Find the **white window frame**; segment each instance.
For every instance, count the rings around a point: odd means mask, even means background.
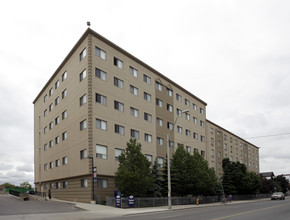
[[[96,157],[100,159],[107,159],[108,157],[108,155],[107,146],[96,144]]]
[[[102,120],[97,118],[96,121],[96,128],[99,129],[103,130],[107,130],[107,121]]]

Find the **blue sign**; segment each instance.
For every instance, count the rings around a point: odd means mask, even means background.
[[[135,201],[134,196],[129,196],[128,199],[128,207],[134,207],[135,203]]]
[[[97,181],[97,168],[95,167],[93,167],[93,180],[95,184]]]
[[[121,195],[116,195],[115,199],[116,205],[116,207],[121,208]]]

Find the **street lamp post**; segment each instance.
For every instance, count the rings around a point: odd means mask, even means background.
[[[94,161],[92,156],[90,156],[86,158],[93,160],[91,162],[92,166],[91,164],[92,174],[92,201],[96,201],[94,199]]]
[[[171,209],[171,180],[170,163],[170,149],[169,151],[170,145],[170,136],[171,136],[173,131],[178,118],[182,113],[185,113],[189,112],[188,108],[187,110],[181,111],[181,114],[178,114],[176,119],[174,123],[171,131],[170,134],[167,134],[167,166],[168,174],[167,172],[168,176],[168,209]]]

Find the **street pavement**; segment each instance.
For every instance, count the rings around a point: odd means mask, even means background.
[[[128,208],[124,209],[101,205],[75,202],[70,202],[53,199],[45,202],[45,200],[37,201],[38,209],[42,208],[45,210],[38,210],[21,213],[19,213],[16,208],[13,213],[8,214],[2,213],[0,207],[0,220],[19,220],[17,219],[42,220],[62,220],[66,219],[73,220],[77,220],[81,219],[86,220],[101,219],[121,217],[122,216],[135,215],[169,211],[174,210],[188,209],[218,206],[223,205],[220,203],[200,204],[200,205],[193,204],[189,205],[184,205],[172,206],[172,210],[169,210],[167,206],[158,207],[140,208]],[[227,205],[232,205],[242,203],[251,202],[255,202],[255,199],[250,201],[233,201],[230,203],[225,204]],[[29,203],[29,201],[20,201],[23,206]],[[15,200],[14,198],[8,197],[4,199],[11,202],[11,199]],[[48,207],[56,208],[56,210],[53,210]],[[4,205],[0,203],[0,206]],[[1,201],[3,202],[3,197]],[[18,206],[20,204],[17,202]]]

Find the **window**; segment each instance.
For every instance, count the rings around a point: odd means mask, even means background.
[[[178,133],[182,134],[182,129],[183,131],[182,127],[178,126],[177,125],[177,129]]]
[[[200,126],[203,127],[204,127],[204,121],[200,120]]]
[[[148,113],[144,112],[144,120],[149,121],[147,122],[152,122],[152,115]]]
[[[62,99],[64,99],[67,95],[67,89],[65,89],[62,93]]]
[[[88,186],[88,180],[86,179],[81,179],[81,187],[83,188],[87,188]]]
[[[63,184],[63,189],[67,189],[68,187],[68,181],[64,181]]]
[[[151,165],[152,163],[152,155],[145,154],[145,156],[150,163]]]
[[[62,139],[63,141],[67,139],[67,132],[63,132],[62,135]]]
[[[185,116],[186,120],[190,120],[190,114],[186,113],[185,112]]]
[[[53,140],[50,140],[49,142],[49,146],[50,148],[53,147],[54,143]]]
[[[52,169],[54,167],[54,163],[52,162],[49,163],[49,168]]]
[[[100,94],[96,93],[96,102],[97,102],[105,106],[107,105],[107,97]]]
[[[186,129],[186,136],[191,136],[191,134],[190,130]]]
[[[134,116],[135,117],[139,117],[139,110],[132,107],[130,107],[130,115]]]
[[[131,75],[137,78],[138,76],[138,70],[137,70],[134,68],[130,66],[129,69]]]
[[[96,128],[104,130],[107,130],[107,122],[103,120],[99,119],[96,119]]]
[[[157,137],[157,144],[163,146],[164,142],[164,139],[163,138]]]
[[[198,119],[195,117],[193,117],[193,121],[195,125],[196,124],[198,123]]]
[[[182,101],[182,99],[181,94],[180,96],[177,92],[176,94],[176,100],[180,102]]]
[[[174,142],[173,141],[169,141],[169,147],[174,147]]]
[[[53,104],[50,104],[49,107],[49,112],[53,110]]]
[[[80,122],[80,130],[83,130],[87,128],[87,125],[86,120],[84,120]]]
[[[200,113],[203,114],[204,114],[204,109],[202,108],[200,108]]]
[[[86,78],[86,69],[84,70],[80,73],[79,78],[80,82]]]
[[[198,139],[198,134],[194,132],[193,134],[193,138],[196,139]]]
[[[157,121],[157,125],[162,126],[163,126],[163,119],[159,118],[157,118],[156,123]]]
[[[62,119],[63,121],[66,117],[67,119],[67,113],[66,109],[63,113],[62,111]]]
[[[173,128],[173,124],[169,122],[167,122],[167,128],[170,130],[174,129]]]
[[[144,138],[146,142],[152,142],[152,135],[145,133]]]
[[[171,97],[173,96],[173,91],[171,89],[167,88],[167,95]]]
[[[196,148],[194,148],[194,153],[198,153],[198,149]]]
[[[143,77],[143,81],[150,85],[151,85],[151,78],[144,74]]]
[[[87,149],[83,149],[85,150],[81,150],[80,153],[80,159],[84,159],[87,158]]]
[[[55,162],[55,166],[58,167],[60,166],[60,160],[58,158]]]
[[[214,138],[211,138],[211,146],[214,146]]]
[[[96,148],[96,157],[99,158],[103,159],[107,159],[107,146],[99,145],[97,143]]]
[[[82,61],[86,55],[86,48],[80,53],[79,58],[80,56],[80,61]]]
[[[158,82],[156,82],[155,87],[157,90],[162,91],[162,84],[161,84]]]
[[[169,112],[173,112],[173,106],[169,104],[167,104],[167,109]]]
[[[86,94],[84,94],[80,99],[80,106],[84,105],[86,102]]]
[[[119,79],[115,77],[114,78],[114,85],[120,88],[124,88],[124,81]]]
[[[126,152],[122,149],[117,149],[116,147],[115,152],[115,160],[118,160],[119,156],[120,156],[124,153]]]
[[[149,102],[151,102],[151,95],[145,92],[144,93],[144,99],[148,101]]]
[[[201,135],[201,142],[204,142],[205,141],[205,137]]]
[[[58,135],[55,139],[55,144],[59,144],[60,142],[60,137]]]
[[[48,170],[48,164],[44,164],[44,170]]]
[[[95,70],[95,76],[98,78],[104,80],[102,81],[106,81],[107,76],[106,78],[107,75],[106,72],[103,71],[97,68]]]
[[[115,133],[122,135],[124,135],[124,126],[119,125],[115,124]]]
[[[99,57],[104,60],[106,59],[106,52],[103,50],[97,47],[95,47],[95,53],[97,57]]]
[[[50,183],[50,189],[54,189],[54,183]]]
[[[212,128],[210,128],[210,133],[213,134],[214,134],[214,129]]]
[[[189,153],[191,153],[191,147],[190,146],[186,146],[186,151]]]
[[[62,160],[62,164],[64,165],[68,164],[68,157],[66,156],[67,157],[63,157]]]
[[[188,99],[185,99],[185,105],[190,106],[190,103]]]
[[[134,87],[135,86],[130,85],[130,93],[136,95],[137,97],[138,93],[138,88]]]
[[[157,157],[157,163],[160,168],[162,168],[164,165],[164,158],[160,157]]]
[[[98,179],[97,184],[97,188],[108,188],[108,180],[106,179]]]
[[[47,109],[45,109],[44,113],[44,117],[47,116]]]
[[[177,108],[176,111],[177,115],[181,116],[182,114],[182,110],[181,110]]]
[[[49,91],[49,95],[50,97],[53,93],[53,89],[52,87]]]
[[[224,150],[227,150],[227,145],[228,144],[224,143]]]
[[[46,144],[44,144],[44,150],[45,152],[48,148],[48,145]]]
[[[114,101],[114,107],[115,109],[120,111],[123,112],[124,112],[124,104],[117,101]]]
[[[57,106],[59,104],[60,100],[60,98],[58,96],[55,100],[55,106]]]
[[[195,110],[197,110],[197,105],[193,103],[193,110],[197,111]]]
[[[48,98],[46,94],[44,97],[44,104],[46,102]]]
[[[121,69],[123,69],[123,61],[119,60],[118,58],[114,57],[114,65]]]
[[[138,141],[139,137],[139,131],[132,129],[131,130],[131,137],[137,139]]]
[[[157,98],[156,99],[156,105],[162,108],[163,104],[163,101]]]
[[[45,127],[44,128],[44,134],[46,134],[48,130],[47,126]]]
[[[64,81],[67,77],[67,72],[64,72],[62,75],[62,81]]]
[[[58,88],[60,84],[59,80],[57,80],[55,84],[55,89],[57,89]]]

